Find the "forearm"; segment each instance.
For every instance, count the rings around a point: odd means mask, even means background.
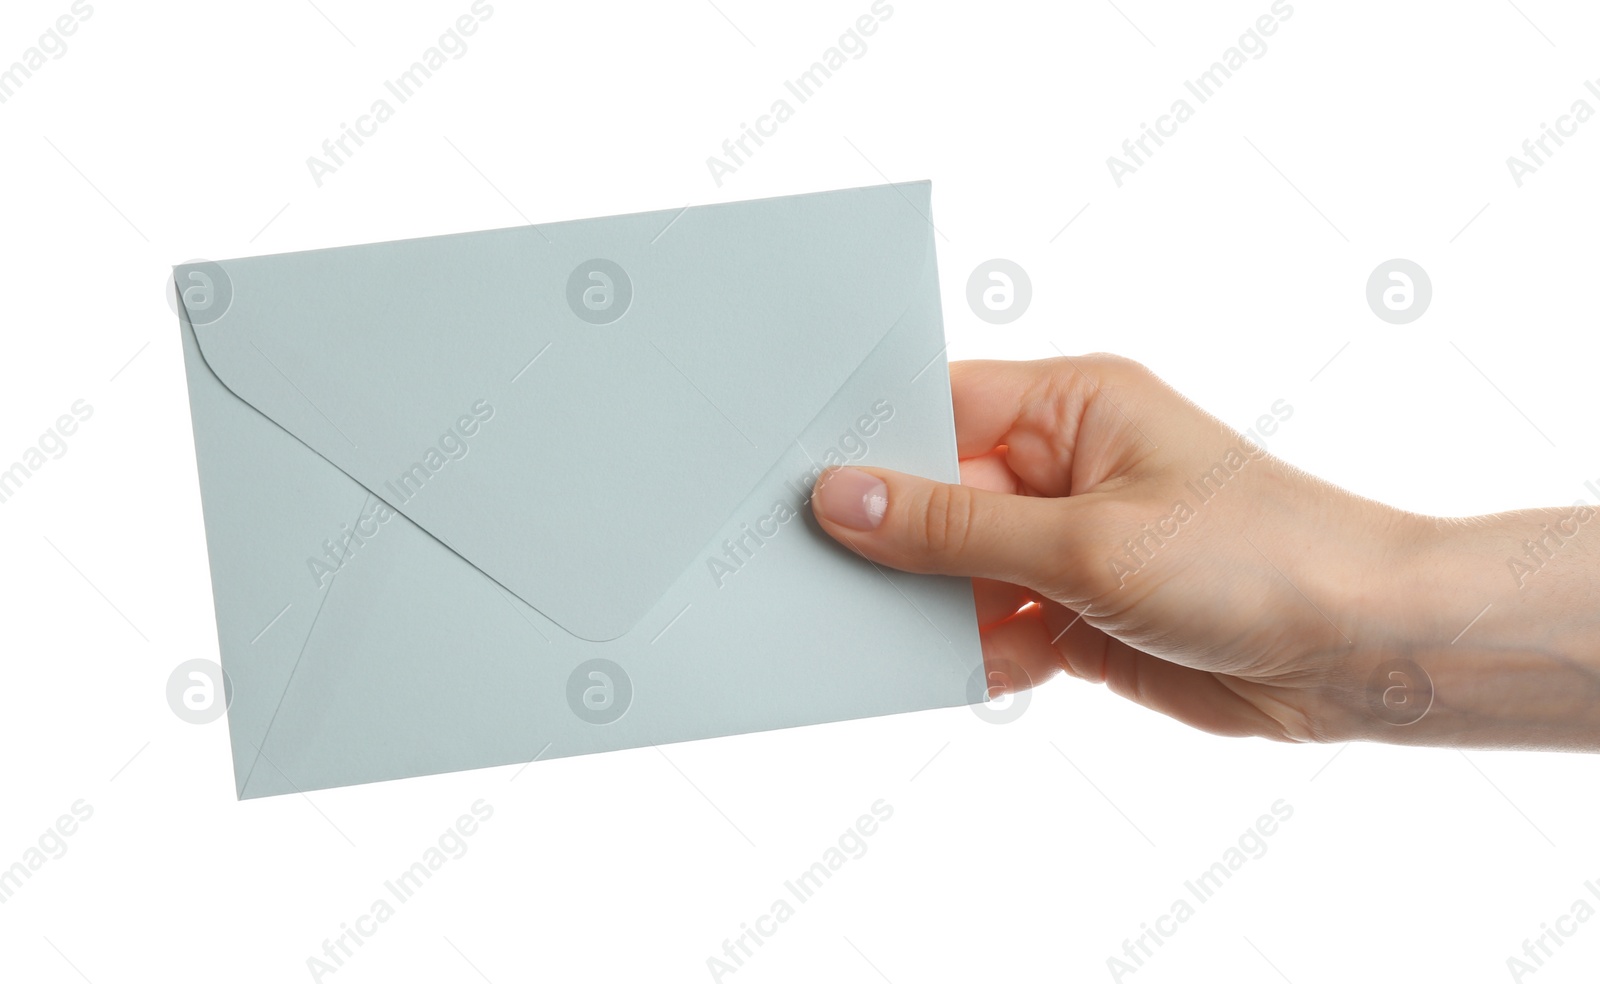
[[[1414,744],[1600,751],[1600,543],[1600,516],[1591,508],[1556,507],[1456,520],[1415,519],[1402,525],[1404,543],[1390,554],[1402,558],[1393,570],[1374,569],[1359,575],[1367,585],[1372,615],[1360,618],[1346,671],[1334,689],[1339,704],[1329,731],[1355,739]]]

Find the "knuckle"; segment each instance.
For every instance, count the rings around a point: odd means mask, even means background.
[[[1143,390],[1161,382],[1156,373],[1143,363],[1125,356],[1108,353],[1096,353],[1084,357],[1079,363],[1085,372],[1094,378],[1099,388],[1110,388],[1114,391],[1130,389]]]
[[[1077,502],[1077,522],[1059,524],[1055,541],[1056,552],[1077,588],[1078,601],[1099,600],[1123,587],[1123,579],[1118,570],[1126,570],[1126,558],[1122,555],[1127,532],[1136,529],[1142,515],[1134,505],[1116,500],[1094,501]]]
[[[1143,363],[1128,357],[1114,353],[1096,352],[1084,357],[1085,361],[1108,376],[1134,376],[1150,374],[1150,370]]]
[[[960,485],[936,484],[929,489],[922,518],[922,536],[930,552],[943,555],[958,556],[964,551],[972,530],[975,499],[970,489]]]

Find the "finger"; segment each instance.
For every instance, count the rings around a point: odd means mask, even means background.
[[[1059,597],[1064,576],[1070,585],[1074,551],[1071,546],[1074,521],[1086,508],[1079,499],[1056,499],[1011,495],[938,482],[878,468],[832,468],[819,479],[812,497],[812,509],[824,531],[871,560],[907,571],[990,578],[1028,587]]]
[[[964,459],[984,455],[1003,445],[1010,469],[1031,488],[1043,494],[1063,496],[1082,486],[1089,473],[1077,461],[1080,439],[1109,442],[1114,452],[1126,438],[1125,429],[1138,430],[1115,406],[1106,391],[1149,382],[1141,366],[1119,357],[1095,354],[1027,362],[1001,361],[972,361],[951,364],[951,381],[958,454]],[[1112,427],[1090,427],[1086,423],[1099,421]],[[1106,456],[1104,448],[1097,448],[1096,458]],[[1104,467],[1088,470],[1103,475]]]
[[[1033,412],[1059,373],[1050,360],[1032,361],[971,360],[952,363],[950,367],[951,387],[959,457],[968,458],[984,454],[1003,444],[1006,435],[1028,412]]]
[[[1258,736],[1282,738],[1282,726],[1235,691],[1214,674],[1162,660],[1128,646],[1091,625],[1074,612],[1050,601],[984,632],[983,641],[986,664],[992,667],[1003,661],[1023,669],[1035,686],[1058,668],[1075,677],[1106,685],[1112,692],[1196,728],[1222,736]]]
[[[1005,582],[987,579],[976,578],[972,581],[978,625],[982,629],[1010,618],[1031,601],[1038,600],[1035,593],[1023,587]]]
[[[1094,683],[1103,683],[1114,693],[1196,728],[1222,736],[1284,737],[1281,725],[1210,673],[1168,662],[1132,648],[1108,636],[1060,606],[1047,602],[984,630],[981,637],[990,697],[1038,686],[1060,670]]]
[[[1012,618],[984,630],[981,637],[990,697],[1026,690],[1041,684],[1063,668],[1057,654],[1049,643],[1050,634],[1040,611],[1036,607],[1017,614]]]
[[[961,484],[990,491],[1017,494],[1022,491],[1022,487],[1008,465],[1005,452],[999,449],[981,456],[961,460],[959,465]]]
[[[1112,692],[1198,729],[1223,737],[1260,736],[1281,739],[1283,732],[1280,724],[1240,695],[1215,674],[1160,659],[1130,647],[1081,621],[1064,632],[1055,647],[1068,674],[1106,685]]]

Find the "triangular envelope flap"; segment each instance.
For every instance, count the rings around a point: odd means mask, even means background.
[[[606,642],[630,631],[899,318],[933,264],[927,182],[182,266],[175,275],[207,365],[231,390],[512,592],[580,638]],[[584,293],[593,286],[623,311],[591,309]]]

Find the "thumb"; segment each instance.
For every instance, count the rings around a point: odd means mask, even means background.
[[[882,469],[845,467],[827,470],[817,481],[812,499],[813,513],[826,533],[870,560],[912,572],[988,578],[1045,590],[1058,584],[1070,561],[1066,531],[1069,500],[1020,496],[943,483]]]

